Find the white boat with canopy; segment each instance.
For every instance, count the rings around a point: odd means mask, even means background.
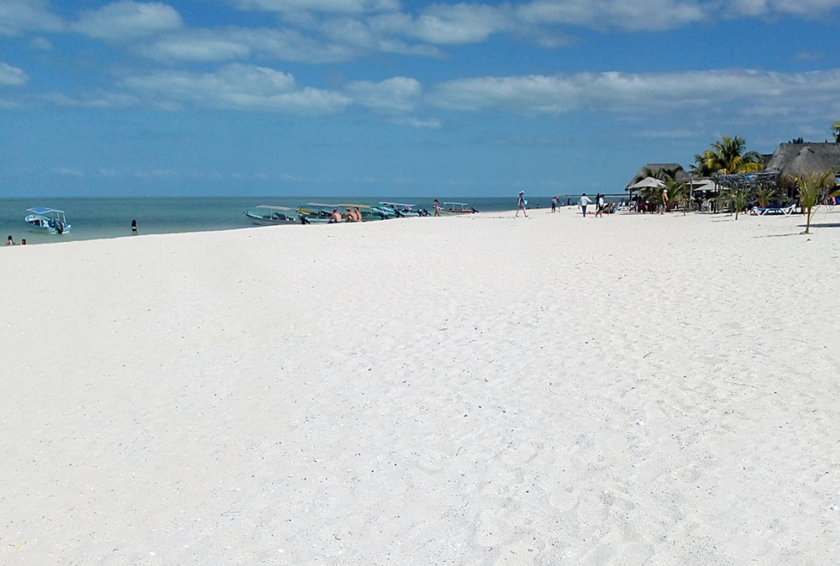
[[[70,232],[71,226],[66,220],[65,211],[44,207],[34,207],[27,210],[28,213],[24,219],[34,230],[41,232],[46,232],[52,234],[64,234]]]

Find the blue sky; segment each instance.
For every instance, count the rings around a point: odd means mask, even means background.
[[[0,196],[324,195],[483,196],[575,194],[582,191],[618,193],[646,162],[679,162],[685,167],[722,135],[745,137],[748,149],[770,154],[779,143],[799,137],[812,141],[832,140],[831,124],[840,119],[839,0],[540,0],[516,2],[413,2],[394,0],[192,0],[179,2],[0,0]]]

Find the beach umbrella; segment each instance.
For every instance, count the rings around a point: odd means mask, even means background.
[[[631,185],[627,188],[630,190],[634,190],[646,188],[661,187],[665,187],[665,183],[662,181],[653,177],[645,177],[645,178]]]

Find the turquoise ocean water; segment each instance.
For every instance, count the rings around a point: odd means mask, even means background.
[[[4,243],[9,234],[17,242],[24,238],[31,244],[123,237],[130,236],[131,219],[137,219],[140,234],[157,234],[237,229],[253,227],[244,216],[244,211],[261,204],[295,207],[308,202],[373,204],[382,201],[417,203],[421,207],[433,210],[432,197],[269,197],[126,198],[30,198],[0,199],[0,235]],[[67,221],[73,226],[69,234],[49,235],[29,227],[24,221],[27,208],[42,206],[65,210]],[[468,202],[482,213],[516,209],[516,196],[509,198],[476,198],[438,197],[442,201]],[[550,197],[529,197],[529,207],[550,208]],[[562,196],[561,203],[565,204],[567,196]]]

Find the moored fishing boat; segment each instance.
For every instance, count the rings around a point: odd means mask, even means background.
[[[297,211],[289,207],[269,205],[259,205],[254,208],[245,211],[244,215],[254,224],[263,226],[268,225],[288,224],[301,222]]]
[[[425,209],[420,208],[416,203],[406,203],[388,202],[380,201],[379,203],[380,207],[388,208],[397,217],[405,217],[430,216],[430,213]]]
[[[50,234],[64,234],[70,232],[71,226],[66,220],[65,211],[44,207],[34,207],[27,210],[28,213],[24,219],[33,230],[40,232],[46,232]]]
[[[468,203],[458,202],[442,202],[441,213],[449,215],[478,213],[478,210]]]

